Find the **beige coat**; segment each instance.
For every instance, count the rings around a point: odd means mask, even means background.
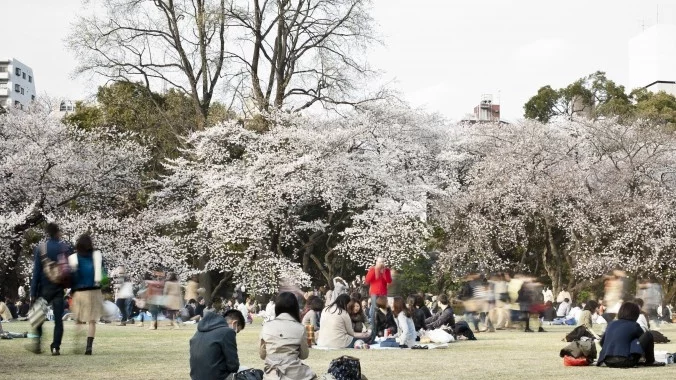
[[[169,310],[177,310],[181,309],[181,288],[179,283],[174,281],[166,281],[164,288],[164,295],[165,297],[164,302],[164,306]]]
[[[199,283],[195,281],[191,280],[189,280],[186,285],[185,288],[185,294],[184,298],[186,303],[187,303],[192,299],[196,300],[197,302],[198,296],[198,291]]]
[[[339,314],[337,307],[333,306],[334,307],[325,308],[320,317],[320,325],[321,329],[317,343],[318,346],[332,348],[347,348],[349,344],[353,341],[355,333],[354,332],[349,314],[344,310]]]
[[[301,361],[309,356],[309,350],[307,342],[307,337],[304,326],[287,313],[283,313],[272,320],[265,323],[261,332],[260,339],[259,356],[265,361],[264,380],[308,380],[317,378],[310,368]]]

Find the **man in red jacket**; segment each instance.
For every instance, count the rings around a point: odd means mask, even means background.
[[[371,298],[371,304],[369,312],[369,319],[372,327],[373,326],[376,304],[376,298],[379,296],[387,296],[387,287],[392,281],[391,273],[390,269],[385,266],[385,259],[377,256],[375,265],[369,269],[365,278],[365,283],[370,285],[369,293]]]

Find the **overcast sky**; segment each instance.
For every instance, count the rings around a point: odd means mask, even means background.
[[[500,94],[504,119],[515,120],[523,116],[523,103],[543,85],[562,86],[597,70],[605,70],[610,78],[621,84],[628,84],[627,40],[656,23],[658,5],[660,23],[675,23],[676,5],[666,0],[598,1],[571,0],[559,2],[536,0],[464,0],[374,0],[373,13],[386,46],[369,52],[371,65],[384,72],[385,78],[394,80],[393,85],[412,103],[432,111],[438,111],[456,120],[471,112],[483,93]],[[96,92],[97,82],[84,79],[72,80],[71,75],[76,63],[75,58],[64,47],[63,41],[75,16],[82,8],[82,0],[0,0],[0,8],[6,13],[0,22],[0,57],[14,57],[33,67],[38,94],[75,99],[87,98]]]

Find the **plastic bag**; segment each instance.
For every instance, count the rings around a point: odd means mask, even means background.
[[[450,334],[442,329],[437,329],[430,331],[426,334],[432,342],[437,343],[449,343],[455,340],[455,338]]]

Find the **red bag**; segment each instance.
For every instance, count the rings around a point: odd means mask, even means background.
[[[575,358],[571,356],[566,355],[563,359],[564,366],[587,366],[590,364],[589,363],[586,357]]]

